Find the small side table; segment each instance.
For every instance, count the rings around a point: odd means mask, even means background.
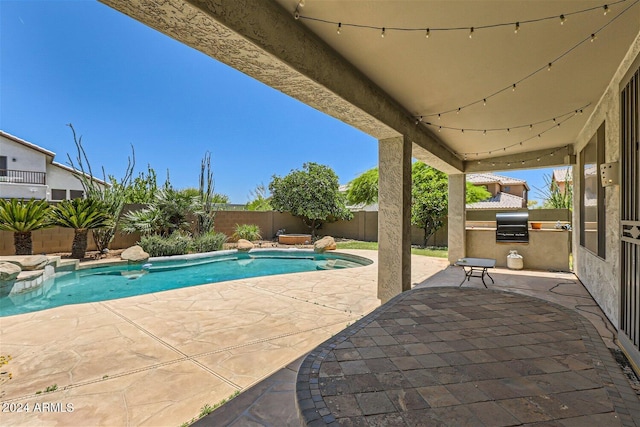
[[[478,277],[482,279],[483,285],[487,288],[484,278],[486,275],[491,279],[492,283],[495,283],[493,279],[489,274],[487,270],[489,268],[494,268],[496,263],[496,259],[480,258],[461,258],[453,265],[462,267],[465,273],[465,277],[458,287],[460,287],[464,284],[465,280],[469,281],[471,277]]]

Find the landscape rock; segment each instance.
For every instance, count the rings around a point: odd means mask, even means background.
[[[335,250],[337,247],[336,243],[333,237],[329,236],[325,236],[314,243],[314,252],[322,253],[328,250]]]
[[[20,270],[27,271],[40,270],[44,268],[49,262],[49,258],[43,255],[26,255],[22,256],[9,256],[0,258],[0,262],[7,262],[16,265],[22,269]]]
[[[250,250],[254,248],[254,244],[247,240],[243,239],[239,239],[237,243],[237,250],[245,252]]]
[[[138,244],[134,246],[130,247],[123,251],[120,255],[121,259],[136,263],[143,262],[149,259],[149,254],[144,251]]]
[[[12,263],[6,262],[0,262],[0,282],[9,281],[15,280],[18,276],[22,270],[18,265]]]

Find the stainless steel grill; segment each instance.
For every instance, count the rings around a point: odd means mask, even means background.
[[[514,212],[512,213],[496,213],[496,242],[501,243],[529,243],[528,222],[528,212]]]

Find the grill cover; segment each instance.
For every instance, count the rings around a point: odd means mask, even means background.
[[[529,243],[528,222],[528,212],[514,212],[512,213],[496,213],[496,242],[519,243]]]

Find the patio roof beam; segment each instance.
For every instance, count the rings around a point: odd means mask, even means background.
[[[293,18],[293,11],[287,11],[274,1],[229,0],[99,0],[145,24],[321,111],[355,127],[377,139],[384,139],[405,136],[424,149],[422,160],[447,173],[461,173],[463,162],[443,145],[436,136],[423,126],[416,126],[412,115],[372,81],[307,28]]]

